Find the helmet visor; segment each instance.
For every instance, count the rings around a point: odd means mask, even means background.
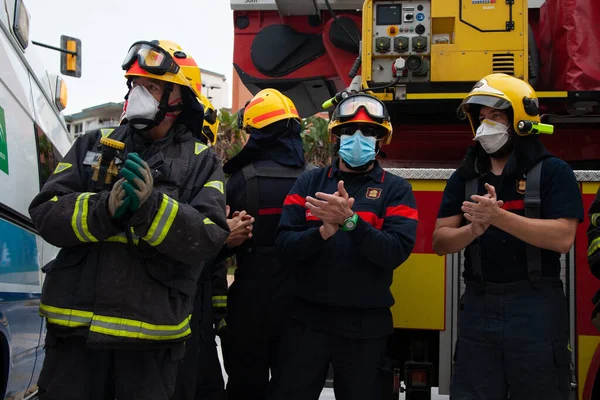
[[[466,113],[470,112],[469,108],[473,105],[480,106],[484,106],[502,110],[510,108],[513,105],[505,99],[498,97],[486,95],[476,95],[468,98],[463,101],[457,110],[457,114],[460,119],[466,119]]]
[[[168,72],[176,74],[179,70],[179,66],[174,61],[170,54],[158,46],[148,42],[135,42],[128,52],[123,62],[122,67],[124,70],[128,70],[134,63],[137,60],[140,67],[150,73],[157,75],[162,75]]]
[[[371,97],[358,95],[349,97],[343,100],[339,105],[336,113],[336,117],[343,119],[354,117],[360,108],[363,108],[370,117],[378,121],[384,120],[388,118],[388,114],[386,109],[383,104],[378,99]]]

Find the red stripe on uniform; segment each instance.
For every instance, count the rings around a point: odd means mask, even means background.
[[[262,209],[259,209],[258,211],[258,215],[274,215],[281,214],[282,212],[282,208],[266,208]]]
[[[284,201],[284,205],[299,205],[303,207],[305,206],[306,202],[305,198],[297,194],[287,195]]]
[[[378,217],[375,213],[364,211],[357,211],[356,214],[362,219],[373,226],[377,229],[381,229],[383,225],[383,219]]]
[[[320,219],[312,214],[312,212],[308,209],[306,209],[305,214],[306,221],[320,221]]]
[[[519,210],[524,209],[524,201],[522,200],[515,200],[513,201],[506,201],[502,207],[503,209],[508,210]]]
[[[265,120],[281,115],[285,114],[287,110],[283,109],[279,109],[279,110],[272,111],[259,116],[258,116],[252,119],[253,123],[258,123]]]
[[[400,205],[396,206],[393,206],[386,209],[385,217],[393,216],[404,217],[418,221],[418,210],[412,208],[405,205]]]

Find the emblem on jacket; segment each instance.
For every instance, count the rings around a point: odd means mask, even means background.
[[[520,194],[525,194],[526,188],[526,179],[524,178],[518,178],[516,184],[516,191]]]
[[[373,188],[369,187],[367,190],[366,197],[369,199],[377,199],[380,197],[382,190],[379,188]]]

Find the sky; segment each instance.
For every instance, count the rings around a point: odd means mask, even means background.
[[[174,41],[193,57],[201,68],[224,74],[231,90],[232,83],[233,31],[232,13],[228,0],[28,0],[24,1],[30,15],[30,39],[58,47],[62,34],[80,39],[82,43],[82,76],[78,78],[62,76],[68,87],[68,104],[63,114],[67,115],[78,112],[85,108],[108,102],[122,102],[127,90],[121,65],[131,44],[139,40],[165,39]],[[59,52],[35,46],[36,50],[46,69],[56,73],[60,68]]]

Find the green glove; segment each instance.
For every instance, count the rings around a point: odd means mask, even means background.
[[[132,160],[133,161],[139,165],[143,167],[143,161],[139,156],[137,153],[133,152],[128,154],[128,160]]]
[[[132,184],[128,181],[127,181],[123,183],[123,188],[127,194],[126,200],[130,200],[128,203],[129,208],[133,211],[137,211],[139,209],[140,205],[140,201],[138,197]]]
[[[121,170],[121,175],[127,179],[127,181],[137,189],[141,190],[135,182],[135,178],[145,181],[142,173],[143,167],[132,161],[128,159],[125,163],[123,168]]]
[[[125,212],[129,206],[131,201],[129,196],[126,196],[123,201],[122,205],[116,210],[113,216],[113,218],[117,219],[121,217]],[[126,183],[128,182],[124,182],[124,184]]]

